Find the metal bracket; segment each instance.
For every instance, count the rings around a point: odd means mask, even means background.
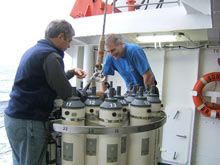
[[[176,137],[187,138],[187,136],[185,135],[175,135],[178,136]]]
[[[177,156],[177,152],[174,152],[173,159],[174,160],[176,160]]]
[[[180,112],[178,109],[173,118],[173,119],[177,119],[178,116]]]

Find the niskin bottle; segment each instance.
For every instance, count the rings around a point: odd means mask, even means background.
[[[86,126],[91,126],[98,125],[99,123],[99,114],[100,106],[103,101],[98,98],[100,97],[96,96],[96,87],[92,87],[92,92],[90,96],[88,96],[88,97],[84,103],[85,103],[86,107],[85,106],[86,112]],[[98,163],[98,137],[100,136],[96,135],[87,134],[86,137],[86,144],[85,161],[85,165],[97,165]]]
[[[124,122],[127,122],[128,120],[128,103],[125,99],[121,94],[121,86],[117,86],[117,88],[116,95],[114,97],[118,99],[118,100],[122,105],[122,114],[123,116],[122,117]]]
[[[100,135],[99,138],[99,144],[98,165],[120,165],[119,160],[119,154],[121,151],[121,147],[123,150],[125,146],[121,146],[121,136],[117,135]],[[120,127],[122,124],[122,106],[121,104],[117,99],[113,97],[114,89],[115,88],[110,88],[109,91],[109,97],[105,99],[105,100],[100,106],[100,112],[99,114],[100,120],[99,124],[106,127]],[[122,144],[125,145],[125,143]]]
[[[152,148],[150,148],[150,141],[152,140],[151,135],[151,133],[147,132],[141,132],[143,133],[139,133],[129,134],[129,144],[128,161],[128,165],[152,165],[151,162],[151,156]],[[131,102],[130,107],[130,125],[132,126],[145,125],[149,123],[149,119],[151,112],[151,106],[150,104],[143,95],[143,87],[140,87],[139,95]]]
[[[133,85],[134,84],[130,84],[129,88],[129,92],[128,90],[125,97],[125,99],[128,103],[130,107],[130,103],[134,100],[136,96],[136,91],[137,93],[136,89],[137,90]]]
[[[157,90],[155,85],[152,85],[150,90],[149,91],[146,96],[147,96],[147,100],[150,102],[152,111],[152,117],[158,117],[160,116],[160,112],[162,107],[161,100],[159,98],[159,94]],[[152,130],[153,134],[155,134],[155,139],[152,145],[155,149],[153,150],[155,151],[154,158],[152,165],[157,165],[160,158],[160,154],[161,140],[161,132],[162,132],[161,128],[159,128],[155,130]]]
[[[62,165],[84,165],[84,161],[85,145],[84,147],[85,139],[85,135],[79,134],[73,134],[63,133],[62,138]],[[77,98],[76,91],[76,87],[72,87],[72,97],[69,98],[64,102],[62,112],[62,124],[66,125],[83,126],[85,122],[85,107],[84,102],[83,104],[78,96]]]
[[[50,133],[47,147],[46,156],[47,164],[50,165],[54,165],[59,162],[60,162],[61,152],[61,148],[57,145],[57,141],[59,137],[59,133],[52,130],[52,128],[49,129],[51,129]],[[62,118],[61,117],[61,113],[63,102],[63,100],[58,96],[54,101],[54,106],[53,110],[50,115],[49,118],[50,121],[58,119]]]
[[[56,136],[56,132],[54,132],[50,133],[50,134],[47,147],[46,157],[47,165],[56,165],[57,163],[57,151]]]
[[[123,96],[121,96],[121,87],[119,86],[117,86],[117,91],[115,96],[114,97],[118,99],[118,100],[122,105],[122,114],[123,126],[127,126],[128,124],[128,104],[126,100],[125,100]],[[127,134],[121,136],[121,140],[120,145],[121,143],[121,149],[119,153],[119,165],[125,165],[129,164],[127,162],[127,150],[128,150],[127,148],[128,138]]]

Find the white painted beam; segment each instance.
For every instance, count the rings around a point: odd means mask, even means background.
[[[187,15],[184,7],[180,6],[181,7],[176,7],[160,9],[159,10],[153,9],[149,11],[143,10],[131,12],[125,12],[113,14],[108,14],[106,18],[106,27],[105,32],[106,34],[113,33],[136,33],[157,32],[172,31],[183,30],[206,29],[212,28],[212,21],[210,15],[198,14],[193,14]],[[76,32],[76,37],[89,36],[99,35],[102,34],[103,22],[103,15],[98,15],[100,16],[96,16],[74,19],[71,22]]]

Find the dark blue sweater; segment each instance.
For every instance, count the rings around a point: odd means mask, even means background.
[[[37,44],[25,52],[21,60],[15,77],[14,84],[12,90],[10,94],[10,99],[9,104],[5,111],[7,115],[12,117],[22,119],[39,120],[43,121],[48,120],[48,116],[49,116],[53,108],[53,104],[54,100],[57,96],[55,91],[50,88],[46,80],[45,73],[43,67],[44,61],[47,56],[52,53],[56,53],[64,57],[64,52],[54,46],[50,41],[46,40],[40,40]]]

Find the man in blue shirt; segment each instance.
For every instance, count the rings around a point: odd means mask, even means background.
[[[156,85],[156,82],[153,74],[145,54],[144,52],[138,45],[122,42],[121,36],[117,34],[111,34],[106,36],[105,43],[105,48],[107,52],[106,58],[104,64],[103,75],[105,76],[110,75],[114,75],[115,70],[116,71],[121,75],[125,82],[127,87],[128,88],[131,83],[135,85],[136,84],[146,87],[147,86]],[[102,90],[105,91],[106,87],[104,83],[102,83]]]

